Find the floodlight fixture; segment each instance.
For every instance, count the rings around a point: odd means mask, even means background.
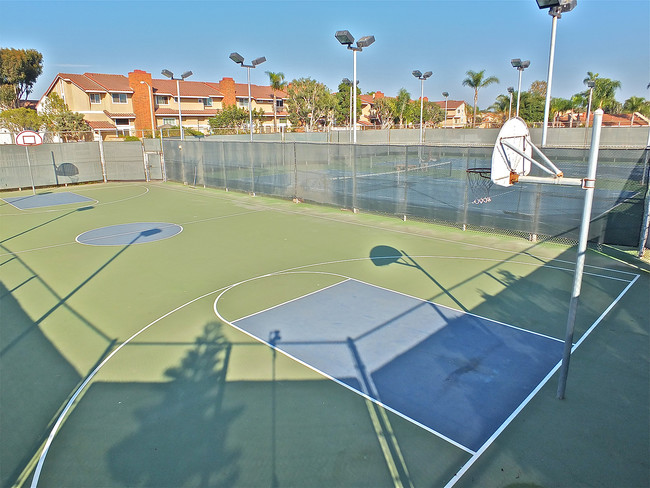
[[[514,88],[512,87],[508,87],[507,90],[507,92],[511,94],[514,93]]]
[[[442,92],[442,96],[445,98],[448,98],[449,94],[449,93],[445,91],[446,92]]]
[[[336,39],[343,45],[345,45],[349,46],[354,42],[354,38],[349,31],[345,30],[340,30],[342,31],[337,31],[335,35]]]
[[[518,58],[511,60],[511,65],[517,69],[519,73],[518,81],[517,102],[517,109],[516,113],[517,117],[519,116],[521,85],[522,73],[524,69],[528,68],[530,65],[530,61],[528,60],[523,61]]]
[[[342,81],[343,84],[350,86],[352,86],[352,81],[347,78],[343,78]]]
[[[347,30],[340,30],[335,32],[335,38],[348,49],[353,51],[353,77],[352,86],[357,86],[356,65],[356,56],[358,52],[371,45],[375,42],[375,37],[372,35],[362,37],[357,41],[356,46],[351,45],[356,41],[353,35]],[[353,90],[353,143],[357,143],[356,136],[357,116],[356,112],[357,102],[357,95],[356,90]]]
[[[590,122],[590,115],[592,103],[593,90],[595,86],[595,81],[593,80],[588,80],[587,79],[586,84],[589,89],[588,109],[587,114],[586,122],[586,126],[588,129]]]
[[[173,72],[164,68],[161,72],[166,77],[176,81],[177,89],[178,117],[179,115],[179,127],[181,140],[184,140],[184,134],[182,126],[181,98],[180,95],[180,81],[192,75],[194,73],[191,71],[187,71],[182,74],[180,78],[175,78]]]
[[[367,47],[368,47],[375,42],[375,39],[373,35],[369,35],[371,36],[365,36],[358,40],[357,43],[357,47],[360,49]]]
[[[243,64],[244,60],[244,59],[239,53],[235,52],[234,52],[230,54],[229,58],[234,61],[234,62],[239,64]]]
[[[424,81],[428,78],[433,74],[431,71],[428,71],[423,74],[420,70],[413,70],[412,75],[421,81],[420,114],[420,127],[419,142],[421,146],[423,143],[423,91]]]
[[[248,100],[249,123],[250,133],[250,141],[253,142],[253,131],[252,110],[251,93],[250,70],[252,68],[254,68],[258,65],[263,63],[267,60],[264,56],[256,58],[252,61],[250,65],[244,64],[244,57],[236,52],[230,54],[229,58],[242,67],[247,69]]]

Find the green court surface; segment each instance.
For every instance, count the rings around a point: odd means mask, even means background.
[[[0,433],[0,486],[83,487],[440,487],[452,482],[459,487],[647,487],[650,483],[649,319],[650,275],[648,265],[610,248],[588,250],[566,400],[556,400],[556,371],[484,447],[472,454],[248,335],[231,325],[237,320],[318,291],[349,278],[547,336],[564,339],[576,254],[575,247],[504,237],[229,192],[165,183],[77,185],[73,192],[93,201],[21,210],[0,199]],[[143,222],[178,225],[183,231],[166,239],[97,246],[76,242],[78,235],[96,229]],[[28,196],[26,191],[4,193],[1,198]],[[392,261],[385,250],[395,250],[401,257]],[[153,237],[155,229],[140,232]]]

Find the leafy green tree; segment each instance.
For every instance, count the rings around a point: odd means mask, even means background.
[[[43,67],[42,63],[43,57],[41,53],[33,49],[26,49],[0,48],[0,104],[8,108],[17,108],[19,100],[27,98],[31,92],[36,80],[42,72]]]
[[[392,127],[394,123],[395,119],[394,110],[394,105],[391,98],[381,97],[383,98],[375,99],[375,117],[379,120],[382,129],[388,129]]]
[[[277,102],[276,91],[283,91],[287,87],[287,83],[285,80],[285,75],[281,72],[276,73],[268,71],[265,72],[269,76],[270,86],[273,91],[273,102],[274,124],[274,132],[277,132]]]
[[[536,122],[542,122],[544,117],[545,96],[542,95],[538,92],[522,92],[520,99],[520,103],[519,116],[529,124],[532,124]]]
[[[649,103],[645,99],[641,97],[631,96],[633,97],[628,98],[623,105],[623,109],[624,113],[628,113],[632,114],[630,125],[634,124],[635,113],[641,113],[645,115],[643,112],[648,110]]]
[[[444,119],[444,114],[442,109],[436,104],[425,100],[422,106],[422,119],[424,127],[433,126]],[[419,125],[420,119],[420,100],[410,102],[404,118],[408,123]]]
[[[535,94],[540,95],[545,98],[546,96],[547,86],[547,82],[545,81],[537,80],[532,83],[530,88],[530,92]]]
[[[43,120],[35,110],[26,108],[17,108],[13,109],[7,109],[0,112],[0,127],[7,129],[12,135],[12,139],[15,143],[15,135],[24,130],[32,130],[37,131],[43,126]]]
[[[248,112],[246,109],[237,107],[236,105],[231,105],[223,108],[221,112],[210,118],[208,122],[212,130],[223,128],[243,128],[249,119]]]
[[[48,131],[61,137],[64,141],[79,140],[84,138],[86,132],[91,130],[84,118],[82,114],[70,110],[62,98],[57,94],[53,92],[48,96],[43,105],[43,109],[42,116],[46,127]]]
[[[306,131],[311,131],[315,129],[320,122],[329,120],[334,113],[336,102],[335,98],[330,92],[327,86],[310,78],[300,78],[292,81],[288,87],[288,105],[289,119],[294,126],[304,127]]]
[[[411,101],[410,93],[404,88],[401,88],[398,93],[396,98],[394,100],[394,109],[393,114],[397,121],[399,119],[399,126],[403,127],[404,120],[406,116],[408,116],[409,112],[408,108]]]
[[[352,101],[351,98],[351,86],[341,82],[338,87],[338,91],[335,95],[336,100],[335,111],[335,120],[337,125],[346,125],[351,124],[350,117]],[[357,118],[358,120],[362,113],[362,107],[360,102],[359,104],[359,97],[361,94],[361,90],[357,87]]]
[[[494,76],[485,77],[485,69],[477,72],[470,70],[466,72],[467,76],[462,83],[463,86],[468,86],[474,90],[474,98],[473,115],[472,119],[474,128],[477,122],[476,118],[478,94],[479,89],[494,83],[499,83],[499,79]]]

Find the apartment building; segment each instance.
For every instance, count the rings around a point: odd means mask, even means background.
[[[454,128],[461,128],[467,125],[466,103],[464,101],[452,100],[438,101],[432,102],[440,106],[444,113],[446,108],[446,115],[445,119],[440,126]],[[379,124],[375,110],[375,101],[386,97],[380,90],[371,95],[360,95],[357,102],[361,104],[362,110],[359,120],[359,124],[364,125],[375,125]],[[424,101],[428,101],[428,97],[424,97]]]
[[[85,119],[96,134],[105,137],[109,135],[138,135],[165,127],[178,126],[180,117],[183,126],[205,133],[209,130],[208,120],[227,106],[235,105],[248,109],[248,85],[234,82],[233,78],[223,78],[219,83],[183,80],[154,79],[151,74],[142,70],[135,70],[125,75],[91,73],[77,74],[59,73],[48,87],[38,104],[39,109],[50,93],[57,93],[66,103],[70,110],[83,114]],[[251,103],[253,110],[260,109],[264,112],[263,129],[270,132],[274,124],[274,113],[280,127],[287,124],[287,113],[283,106],[288,95],[284,91],[272,90],[270,86],[251,85]],[[277,107],[274,112],[274,93]]]

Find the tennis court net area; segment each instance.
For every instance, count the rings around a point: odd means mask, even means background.
[[[171,161],[167,176],[184,182],[112,182],[0,193],[0,374],[0,487],[222,487],[385,487],[648,486],[649,418],[648,300],[650,281],[648,265],[606,245],[587,251],[565,400],[555,399],[576,259],[574,245],[522,239],[349,210],[347,206],[323,205],[259,196],[266,178],[248,179],[250,168],[241,167],[241,180],[255,183],[257,191],[236,192],[202,186],[216,166],[196,168]],[[380,200],[397,179],[407,182],[401,189],[421,198],[446,198],[454,193],[424,196],[428,190],[415,174],[454,179],[455,163],[442,158],[389,167],[373,158],[371,168],[351,174],[342,167],[319,170],[319,179],[361,202],[367,190]],[[170,174],[183,167],[183,178]]]

